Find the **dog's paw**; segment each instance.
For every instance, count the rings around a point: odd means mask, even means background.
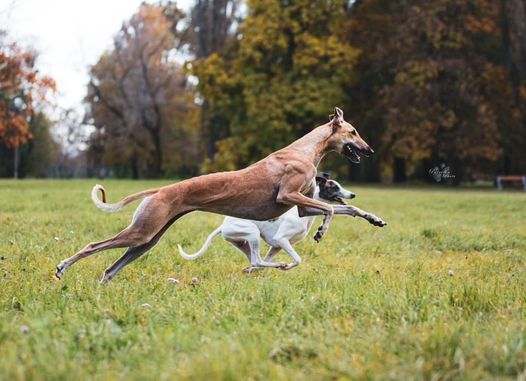
[[[62,277],[65,271],[65,266],[62,264],[58,264],[55,271],[55,277],[60,280],[61,280]]]
[[[367,219],[369,222],[371,224],[378,227],[383,227],[387,225],[387,223],[380,218],[374,215],[370,214]]]
[[[112,275],[106,272],[104,272],[103,277],[100,279],[99,284],[101,285],[105,285],[109,283],[113,277]]]
[[[379,227],[383,227],[387,225],[387,223],[382,220],[378,218],[376,219],[375,219],[369,222],[375,226]]]
[[[388,224],[384,221],[378,218],[373,222],[373,225],[379,227],[383,227],[387,225]]]
[[[288,264],[287,264],[279,267],[280,270],[286,271],[291,269],[297,266],[297,264],[293,262]]]
[[[314,236],[314,240],[318,243],[320,242],[323,236],[323,234],[319,229]]]

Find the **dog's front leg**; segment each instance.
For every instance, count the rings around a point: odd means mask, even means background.
[[[306,196],[305,194],[313,195],[315,183],[314,179],[316,171],[315,167],[311,167],[312,173],[311,177],[306,173],[306,169],[301,165],[288,165],[286,169],[286,174],[281,180],[279,191],[275,201],[280,204],[295,205],[299,207],[310,207],[318,210],[325,216],[322,223],[314,237],[318,243],[327,231],[333,216],[334,212],[332,205],[323,202]]]
[[[334,212],[333,206],[314,199],[312,199],[298,192],[294,192],[289,194],[285,195],[280,199],[278,197],[278,202],[297,205],[299,209],[303,208],[307,208],[318,211],[316,215],[323,215],[324,217],[322,224],[318,229],[314,237],[314,238],[318,243],[327,231],[333,216]]]
[[[373,214],[362,210],[361,209],[351,205],[346,205],[348,206],[343,206],[344,212],[348,212],[354,217],[358,216],[359,217],[363,218],[369,222],[371,224],[375,226],[382,227],[386,226],[388,224],[380,218]]]
[[[373,225],[379,227],[383,227],[388,224],[380,218],[375,215],[368,212],[362,210],[354,206],[349,205],[345,206],[336,205],[333,206],[335,215],[349,215],[353,217],[359,217],[363,218]],[[323,215],[319,210],[315,208],[305,207],[299,207],[298,210],[300,217],[314,216]]]

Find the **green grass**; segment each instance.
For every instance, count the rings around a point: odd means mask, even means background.
[[[105,268],[122,254],[122,249],[103,252],[79,262],[68,271],[61,282],[53,279],[54,266],[89,242],[107,238],[126,226],[136,205],[116,214],[106,214],[94,208],[88,195],[95,181],[0,181],[0,378],[7,380],[123,379],[130,380],[155,380],[394,379],[524,379],[526,364],[526,194],[506,192],[428,189],[402,189],[350,187],[359,195],[353,204],[380,216],[390,224],[381,230],[361,220],[338,216],[319,245],[311,237],[295,246],[305,262],[289,272],[267,270],[251,274],[241,273],[247,259],[218,237],[206,254],[197,261],[186,262],[177,255],[176,243],[181,243],[190,251],[198,249],[208,234],[223,221],[221,216],[196,212],[178,221],[150,253],[127,267],[107,286],[97,284]],[[111,202],[138,190],[163,184],[156,182],[105,181]],[[168,282],[168,276],[180,279],[179,286]],[[190,284],[194,275],[202,281],[197,285]]]

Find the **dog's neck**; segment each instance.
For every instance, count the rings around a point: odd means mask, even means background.
[[[301,151],[302,153],[310,158],[314,166],[317,167],[324,156],[329,152],[333,150],[333,147],[330,138],[332,134],[332,126],[328,123],[318,127],[286,147],[285,149],[293,149]]]

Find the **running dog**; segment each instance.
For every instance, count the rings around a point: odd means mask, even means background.
[[[64,260],[57,266],[55,274],[59,280],[68,268],[80,260],[103,250],[127,247],[126,252],[105,271],[100,283],[107,283],[124,267],[151,249],[174,222],[188,213],[199,210],[246,219],[267,220],[278,217],[293,207],[298,205],[300,216],[323,215],[323,221],[314,238],[318,243],[328,229],[334,214],[349,214],[349,208],[345,206],[334,206],[312,198],[314,193],[317,168],[322,158],[332,150],[347,156],[352,162],[360,163],[360,155],[368,156],[374,153],[352,125],[344,120],[342,110],[336,108],[328,123],[320,126],[288,146],[271,154],[248,167],[237,171],[214,173],[193,178],[174,184],[133,194],[114,204],[105,203],[105,189],[101,186],[94,186],[92,193],[94,202],[102,211],[115,212],[135,200],[144,199],[137,209],[129,226],[111,238],[95,243],[91,243],[71,257]],[[260,261],[252,263],[252,267],[281,267],[279,263]],[[99,200],[96,196],[97,191],[102,192],[103,200]]]
[[[282,248],[291,258],[292,262],[279,268],[283,270],[288,270],[300,264],[302,260],[294,248],[294,244],[304,239],[310,230],[314,221],[315,216],[305,217],[299,217],[298,207],[294,207],[276,219],[266,221],[246,220],[227,216],[221,225],[210,234],[201,249],[194,254],[186,254],[182,247],[178,245],[180,255],[187,260],[193,260],[203,255],[215,237],[220,234],[228,242],[245,254],[250,263],[258,262],[255,258],[260,256],[259,245],[261,236],[270,248],[263,261],[270,263]],[[346,205],[343,199],[353,199],[355,194],[345,189],[336,181],[329,178],[328,174],[323,173],[315,178],[317,184],[314,194],[314,199],[327,202]],[[244,270],[249,272],[254,268],[250,267]]]

